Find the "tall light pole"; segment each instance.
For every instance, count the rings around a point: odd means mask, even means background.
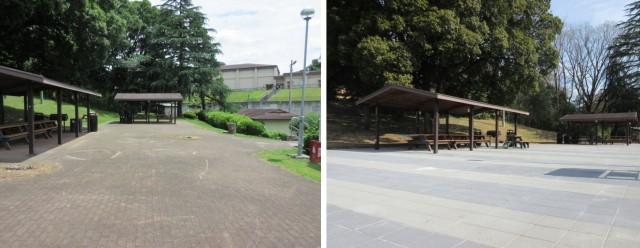
[[[291,60],[290,67],[290,80],[288,84],[289,90],[289,103],[288,112],[291,112],[292,98],[292,92],[291,87],[293,83],[292,78],[292,68],[294,64],[296,64],[297,61],[293,60]]]
[[[302,9],[301,14],[300,12],[301,17],[305,20],[306,24],[305,33],[304,56],[303,65],[303,77],[301,106],[300,109],[300,116],[298,134],[298,151],[297,155],[298,157],[302,156],[303,143],[304,121],[304,96],[307,78],[307,68],[306,64],[307,60],[307,51],[308,29],[308,25],[309,21],[313,16],[316,11],[312,8],[307,7],[307,8]]]

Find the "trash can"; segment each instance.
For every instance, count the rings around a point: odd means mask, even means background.
[[[228,122],[227,125],[228,129],[228,133],[231,134],[235,134],[236,132],[237,124],[233,122]]]
[[[321,143],[320,141],[312,140],[310,142],[310,150],[309,154],[310,162],[316,163],[320,163],[321,161]]]
[[[70,130],[71,132],[75,132],[76,128],[76,122],[79,126],[78,128],[79,132],[82,132],[82,121],[78,119],[71,119],[70,122]]]
[[[89,117],[88,115],[88,132],[97,132],[98,130],[98,118],[97,114],[93,113],[90,113]]]

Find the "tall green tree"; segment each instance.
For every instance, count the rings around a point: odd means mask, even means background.
[[[530,91],[536,88],[541,78],[555,68],[558,53],[552,43],[562,26],[561,21],[549,13],[550,0],[487,1],[445,0],[428,1],[424,0],[410,1],[394,0],[376,1],[356,0],[328,1],[328,14],[327,25],[331,27],[327,33],[329,93],[343,87],[353,96],[363,96],[385,85],[398,84],[501,104],[508,104],[514,101],[513,95]]]
[[[152,87],[163,92],[179,92],[186,96],[197,94],[199,99],[203,101],[207,91],[211,89],[215,89],[214,85],[218,76],[220,63],[216,60],[216,55],[221,54],[220,45],[208,34],[216,31],[212,29],[205,28],[207,19],[203,13],[199,11],[199,7],[193,6],[191,0],[167,0],[161,7],[161,18],[154,31],[154,43],[162,45],[164,49],[160,52],[166,55],[158,60],[154,72],[158,76],[152,85]],[[204,102],[200,104],[205,107]]]
[[[628,19],[617,26],[621,29],[621,34],[616,38],[610,48],[610,62],[607,69],[608,75],[608,83],[605,90],[605,96],[609,99],[609,103],[606,109],[612,112],[619,112],[636,111],[640,110],[640,55],[638,52],[640,49],[640,0],[627,5],[627,10]]]

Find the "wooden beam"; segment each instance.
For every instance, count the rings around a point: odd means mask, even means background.
[[[419,124],[420,116],[420,111],[418,110],[416,110],[416,134],[419,134],[420,132],[420,122]]]
[[[375,107],[376,131],[376,137],[375,146],[375,150],[379,150],[380,132],[380,126],[379,121],[380,123],[379,116],[379,107],[377,104]]]
[[[434,151],[433,149],[434,154],[437,154],[438,153],[439,137],[439,103],[438,99],[434,99],[434,106],[433,110],[434,114],[434,128],[433,126],[434,133]]]
[[[28,131],[29,153],[29,155],[35,155],[34,146],[35,137],[34,128],[34,112],[33,91],[33,87],[29,85],[27,92],[26,99],[27,97],[27,111]]]
[[[4,101],[4,95],[0,93],[0,125],[4,125],[5,123],[5,118]]]
[[[449,127],[450,121],[449,123],[450,118],[448,117],[450,117],[449,113],[446,113],[445,116],[446,121],[445,128],[446,134],[450,134]]]
[[[499,139],[499,112],[500,112],[499,110],[495,110],[495,136],[495,149],[498,149]]]
[[[61,90],[59,87],[56,91],[57,114],[57,129],[58,143],[59,145],[62,144],[62,131],[61,127],[62,121],[62,109],[61,111],[62,101]]]
[[[518,133],[518,115],[517,113],[513,113],[514,115],[514,135],[517,135]]]
[[[474,106],[469,106],[469,127],[470,145],[469,144],[470,151],[474,151],[473,150],[475,146],[474,127]]]
[[[75,107],[75,122],[76,126],[74,132],[75,132],[75,136],[76,138],[79,137],[80,127],[81,126],[80,121],[81,120],[79,117],[79,96],[78,92],[76,92],[74,93]]]

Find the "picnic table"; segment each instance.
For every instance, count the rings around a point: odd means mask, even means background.
[[[5,146],[8,151],[12,149],[8,141],[19,140],[24,139],[28,144],[29,142],[28,138],[29,130],[28,123],[21,123],[17,124],[12,124],[0,125],[0,143]],[[51,131],[57,129],[57,125],[55,120],[45,120],[41,121],[34,121],[34,135],[43,135],[47,139],[52,137]]]
[[[519,143],[521,149],[525,148],[529,148],[529,142],[524,141],[521,135],[512,134],[508,134],[504,144],[505,147],[507,148],[512,146],[516,148]]]
[[[453,149],[457,150],[459,145],[473,145],[475,149],[475,147],[484,143],[488,148],[490,141],[483,135],[474,135],[474,144],[471,144],[471,140],[469,134],[439,134],[438,137],[438,145],[446,145],[449,150]],[[432,151],[431,145],[435,144],[435,134],[410,134],[406,136],[411,137],[411,140],[408,140],[409,150],[413,149],[414,147],[418,148],[419,146],[424,145],[428,151]]]

